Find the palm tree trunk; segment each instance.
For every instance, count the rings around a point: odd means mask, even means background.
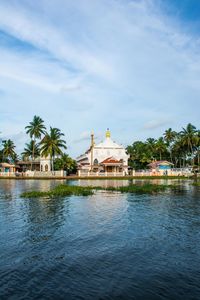
[[[32,162],[34,160],[35,150],[35,139],[34,137],[33,145],[33,149],[32,158]],[[32,167],[33,169],[33,164]]]
[[[54,156],[52,156],[51,159],[51,163],[52,173],[54,170]]]
[[[170,149],[170,157],[171,163],[173,163],[172,160],[172,151]]]

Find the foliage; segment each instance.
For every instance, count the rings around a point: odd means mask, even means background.
[[[54,169],[57,170],[62,170],[67,171],[67,174],[76,173],[77,167],[76,161],[70,157],[69,156],[69,155],[64,153],[64,154],[61,155],[61,157],[55,159],[54,164]]]
[[[52,163],[52,170],[54,170],[54,162],[55,156],[63,155],[62,148],[64,149],[68,148],[66,146],[66,141],[61,138],[61,137],[65,135],[57,128],[54,128],[50,127],[50,132],[45,134],[45,135],[40,144],[41,146],[41,155],[46,157],[50,156]]]
[[[33,153],[34,150],[34,157],[38,157],[40,156],[40,152],[39,145],[34,142],[36,141],[32,140],[30,142],[25,144],[25,147],[23,152],[22,153],[22,157],[25,159],[30,159],[28,158],[32,157]]]
[[[93,194],[95,190],[103,190],[115,192],[126,193],[148,193],[146,194],[157,193],[163,191],[164,191],[169,188],[174,188],[174,186],[166,185],[149,184],[145,184],[143,185],[131,185],[124,187],[123,186],[119,187],[107,187],[107,188],[96,186],[88,186],[84,187],[80,186],[76,186],[60,185],[49,191],[35,191],[25,192],[21,194],[22,199],[23,198],[29,198],[48,197],[63,197],[73,195],[82,196],[86,196],[91,195]]]
[[[127,153],[130,154],[129,165],[135,169],[143,169],[147,168],[148,163],[154,160],[167,160],[171,161],[174,165],[174,167],[199,166],[200,168],[200,131],[196,129],[196,127],[190,123],[179,132],[173,131],[171,127],[164,132],[164,136],[157,139],[149,138],[145,141],[136,141],[131,145],[127,146]]]
[[[33,118],[33,121],[29,123],[29,125],[25,127],[26,131],[26,133],[30,135],[31,141],[31,142],[26,150],[32,148],[32,152],[31,157],[32,155],[32,161],[34,160],[38,153],[37,154],[38,150],[37,147],[36,140],[41,138],[42,134],[45,134],[46,130],[46,128],[44,124],[44,121],[40,117],[35,115]],[[25,151],[27,155],[29,151]],[[32,170],[32,166],[31,164],[31,168]],[[30,156],[29,154],[28,156]]]
[[[29,123],[29,125],[25,127],[26,131],[26,133],[30,135],[30,138],[34,140],[36,139],[40,139],[42,134],[45,134],[46,130],[46,128],[44,124],[44,122],[40,117],[35,115],[33,118],[33,121]]]
[[[89,187],[71,186],[64,185],[60,185],[51,190],[43,192],[44,191],[35,191],[25,192],[21,194],[21,197],[24,198],[28,198],[47,197],[61,197],[73,195],[76,195],[81,196],[79,195],[86,196],[91,195],[93,194],[93,190]]]
[[[5,140],[1,143],[3,144],[2,155],[2,161],[9,160],[7,161],[12,161],[12,162],[16,161],[17,157],[17,155],[15,151],[15,146],[13,141],[9,139],[7,140]]]

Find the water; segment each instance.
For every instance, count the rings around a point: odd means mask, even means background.
[[[22,191],[35,189],[46,190],[61,182],[44,180],[40,181],[0,180],[0,299],[137,299],[200,299],[200,205],[199,188],[190,186],[188,182],[179,182],[183,187],[180,192],[167,192],[160,195],[139,195],[123,194],[99,191],[95,195],[87,197],[67,197],[63,199],[21,199],[19,196]],[[106,181],[98,180],[89,182],[95,185],[127,185],[130,181]],[[88,181],[74,182],[68,184],[83,184],[88,185]]]

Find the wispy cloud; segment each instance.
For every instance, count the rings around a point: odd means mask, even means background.
[[[152,130],[160,128],[164,128],[163,127],[168,125],[172,123],[171,121],[167,120],[153,120],[151,121],[150,121],[144,124],[142,128],[144,130]]]
[[[0,89],[4,94],[0,93],[1,109],[2,113],[8,112],[17,116],[16,121],[9,119],[15,133],[15,127],[20,132],[35,113],[43,117],[48,125],[53,123],[65,132],[69,132],[71,144],[71,151],[77,154],[87,147],[89,136],[82,136],[81,132],[93,129],[97,132],[101,132],[108,127],[112,127],[116,140],[133,142],[133,139],[144,138],[151,134],[160,135],[164,127],[173,124],[177,127],[190,122],[199,123],[200,61],[199,46],[200,40],[198,35],[188,31],[187,24],[165,14],[160,1],[156,0],[127,1],[121,0],[68,1],[64,0],[51,1],[43,0],[39,1],[36,6],[34,1],[16,0],[7,1],[3,0],[0,3],[0,28],[3,38],[0,43]],[[126,127],[122,137],[121,127]],[[0,126],[4,129],[4,121]]]

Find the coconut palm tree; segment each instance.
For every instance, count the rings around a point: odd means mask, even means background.
[[[26,158],[32,157],[33,153],[34,150],[34,156],[36,157],[40,156],[40,152],[39,145],[34,143],[36,142],[33,140],[31,140],[30,143],[26,143],[25,146],[23,153],[22,151],[22,156]]]
[[[60,157],[55,159],[54,166],[55,170],[62,170],[60,169],[67,171],[69,173],[73,172],[74,173],[76,172],[77,166],[76,161],[69,156],[69,155],[65,153]]]
[[[30,138],[35,142],[32,145],[32,161],[33,161],[35,156],[35,152],[36,140],[41,138],[42,134],[45,134],[46,130],[46,128],[44,124],[44,121],[40,117],[35,115],[33,118],[33,121],[29,123],[29,125],[25,127],[26,131],[26,133],[30,135]],[[32,163],[31,165],[31,170],[32,168]]]
[[[156,151],[160,154],[159,155],[160,160],[162,160],[162,154],[166,152],[167,152],[167,148],[163,138],[161,136],[156,142],[155,147]]]
[[[170,155],[170,159],[172,163],[173,162],[172,155],[172,144],[175,140],[177,136],[177,132],[173,131],[172,128],[170,128],[166,130],[163,135],[164,135],[164,139],[167,144],[169,151]]]
[[[41,155],[46,157],[50,156],[51,160],[52,168],[52,172],[54,169],[54,159],[56,155],[61,155],[63,154],[62,149],[66,149],[66,141],[61,138],[61,137],[65,135],[57,128],[54,128],[50,127],[50,132],[45,135],[40,144],[41,144]]]
[[[8,159],[8,160],[12,159],[14,161],[16,159],[17,155],[14,149],[15,149],[15,146],[13,141],[9,139],[7,140],[5,140],[1,143],[3,143],[3,159]]]
[[[183,129],[180,133],[182,140],[183,145],[187,146],[188,150],[188,152],[191,156],[191,163],[194,164],[194,156],[193,158],[194,150],[195,140],[197,135],[197,131],[195,126],[190,123],[185,127],[187,128],[183,128]]]

